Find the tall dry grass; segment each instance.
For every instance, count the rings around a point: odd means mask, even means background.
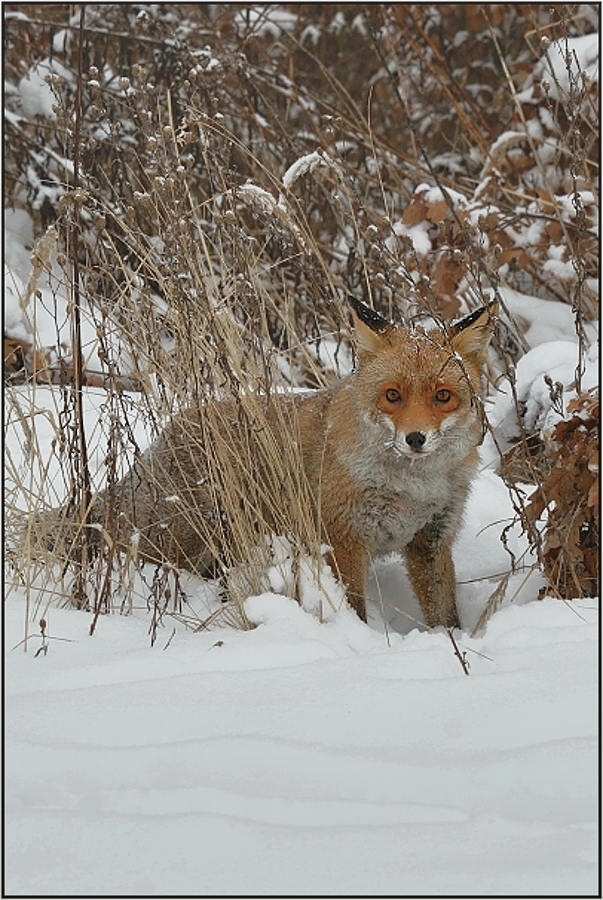
[[[25,583],[37,611],[58,594],[95,614],[140,601],[151,606],[155,627],[165,614],[187,616],[180,574],[166,554],[163,566],[140,569],[135,541],[125,555],[116,551],[112,495],[131,462],[140,451],[139,423],[155,438],[176,411],[192,403],[204,412],[204,447],[216,499],[216,520],[203,538],[215,547],[216,563],[240,625],[246,623],[241,599],[264,585],[272,531],[290,536],[295,559],[310,555],[320,578],[320,532],[309,502],[295,439],[284,422],[276,443],[256,399],[280,390],[326,385],[350,364],[347,294],[361,297],[391,319],[424,315],[446,317],[490,299],[501,283],[572,304],[581,348],[586,342],[584,325],[596,316],[597,241],[594,237],[598,126],[595,84],[574,78],[567,96],[544,88],[538,68],[547,45],[594,29],[595,6],[409,5],[282,7],[280,21],[269,6],[86,5],[80,15],[67,5],[5,4],[7,101],[18,109],[22,80],[35,62],[51,56],[62,65],[47,78],[56,105],[52,118],[11,116],[7,124],[5,202],[32,213],[37,239],[32,277],[21,303],[29,311],[38,280],[52,263],[55,298],[68,297],[69,341],[41,346],[22,344],[15,370],[32,388],[6,387],[7,423],[20,435],[18,453],[7,452],[7,548],[16,583]],[[542,560],[543,529],[526,514],[522,482],[541,484],[550,462],[542,436],[526,433],[517,403],[518,448],[500,463],[520,518]],[[248,452],[236,468],[211,413],[216,399],[228,399],[251,436]],[[498,337],[494,378],[510,374],[526,346],[521,323],[508,314]],[[43,508],[63,507],[66,519],[51,543],[71,545],[68,566],[35,535]],[[568,282],[545,273],[551,244],[560,245],[577,276]],[[103,406],[97,432],[87,433],[82,408],[91,390]],[[89,528],[89,514],[101,490],[107,491],[106,520],[100,530]],[[36,426],[43,420],[54,435],[50,452],[39,445]],[[39,407],[36,392],[46,382],[53,384],[51,408]],[[412,239],[412,228],[421,230],[431,249],[423,254]],[[81,317],[95,334],[94,346],[82,345]],[[573,198],[578,213],[570,218],[561,197]]]

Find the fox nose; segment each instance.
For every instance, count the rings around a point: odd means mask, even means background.
[[[412,450],[419,451],[422,447],[426,441],[426,437],[424,433],[418,431],[414,431],[406,434],[406,441]]]

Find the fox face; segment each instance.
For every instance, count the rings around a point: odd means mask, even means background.
[[[415,461],[440,453],[460,457],[479,442],[480,419],[478,402],[480,375],[491,336],[491,321],[496,312],[496,303],[481,309],[452,326],[445,332],[437,329],[426,331],[419,327],[394,326],[370,310],[368,314],[356,303],[355,325],[358,344],[359,367],[356,376],[357,395],[368,419],[380,430],[382,446],[396,456]]]

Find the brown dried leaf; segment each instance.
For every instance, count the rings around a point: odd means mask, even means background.
[[[424,221],[426,217],[426,206],[425,202],[417,198],[413,198],[403,213],[402,220],[404,224],[409,226],[416,225]]]
[[[445,200],[430,203],[426,207],[425,217],[432,223],[437,224],[443,221],[449,213],[449,207]]]

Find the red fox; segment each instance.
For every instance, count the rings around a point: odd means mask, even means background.
[[[277,447],[283,426],[294,434],[309,495],[320,520],[323,538],[330,548],[330,563],[346,587],[348,600],[361,619],[366,620],[366,588],[369,559],[397,550],[402,553],[427,626],[459,626],[455,595],[455,573],[451,552],[477,461],[483,426],[480,398],[480,377],[498,308],[494,302],[443,328],[427,329],[393,324],[360,301],[352,301],[358,364],[353,372],[329,388],[312,392],[274,395],[265,401],[264,420]],[[210,568],[220,548],[219,486],[207,476],[213,462],[206,438],[206,410],[198,405],[176,415],[157,441],[137,459],[131,471],[112,491],[96,498],[90,511],[89,523],[102,523],[117,547],[131,546],[134,533],[140,556],[158,562],[165,560],[201,572]],[[245,467],[241,461],[250,438],[240,411],[231,401],[213,403],[213,436],[217,425],[238,476]],[[282,479],[300,479],[293,463]]]

